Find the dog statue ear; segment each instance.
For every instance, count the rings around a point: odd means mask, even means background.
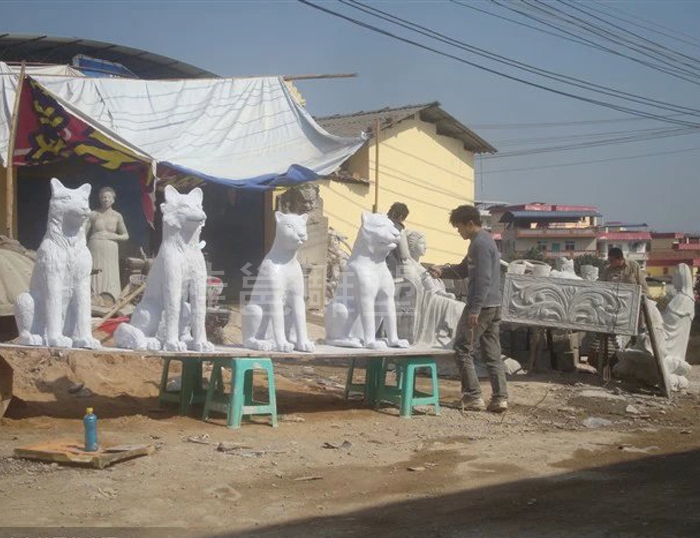
[[[82,193],[85,198],[89,198],[91,191],[92,187],[90,183],[86,183],[77,188],[78,192]]]
[[[194,199],[197,204],[201,205],[203,200],[203,192],[201,188],[197,187],[196,187],[187,195]]]
[[[50,180],[52,195],[56,195],[57,194],[65,191],[66,190],[65,186],[61,183],[61,181],[54,177]]]
[[[178,201],[181,195],[175,188],[170,185],[166,185],[164,192],[166,204],[167,203]]]

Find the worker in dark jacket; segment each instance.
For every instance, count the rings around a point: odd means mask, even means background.
[[[621,249],[617,247],[609,248],[608,255],[608,265],[603,274],[601,281],[637,284],[641,286],[643,294],[648,296],[649,292],[644,272],[636,261],[625,258]]]
[[[408,246],[406,238],[404,222],[408,216],[409,212],[407,205],[400,202],[394,202],[387,213],[388,218],[391,220],[395,227],[401,234],[400,240],[396,248],[389,253],[386,259],[387,265],[394,279],[402,275],[399,274],[401,267],[406,261],[410,255],[408,251]]]
[[[504,366],[501,357],[500,335],[501,307],[500,253],[489,232],[482,229],[479,211],[471,205],[461,205],[451,212],[450,221],[463,239],[470,240],[467,255],[460,264],[434,267],[430,271],[435,278],[468,278],[467,303],[458,325],[454,346],[456,362],[461,374],[462,384],[462,409],[477,411],[506,412],[508,405],[508,398]],[[481,355],[488,372],[492,388],[492,398],[487,408],[482,397],[480,384],[474,365],[475,343],[478,339],[480,345]]]

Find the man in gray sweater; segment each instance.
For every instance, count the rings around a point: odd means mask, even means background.
[[[461,237],[470,242],[467,254],[460,264],[433,267],[430,271],[436,278],[468,278],[467,303],[458,325],[454,346],[456,363],[461,374],[463,409],[478,411],[505,412],[509,406],[504,366],[501,357],[499,325],[501,320],[500,254],[490,233],[482,229],[479,211],[471,205],[462,205],[451,211],[450,224],[456,228]],[[481,356],[488,372],[492,388],[492,398],[487,408],[482,397],[480,384],[474,365],[475,343],[478,339],[480,344]]]

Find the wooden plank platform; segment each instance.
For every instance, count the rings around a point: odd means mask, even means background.
[[[317,345],[315,351],[311,353],[294,351],[289,353],[257,351],[233,345],[216,346],[215,351],[204,353],[196,352],[138,351],[116,348],[104,348],[97,350],[90,350],[78,348],[53,348],[38,346],[26,346],[14,344],[0,343],[0,354],[3,349],[12,350],[41,350],[90,353],[98,356],[102,354],[110,354],[137,355],[143,357],[167,358],[174,359],[211,360],[217,358],[270,358],[274,360],[295,359],[326,359],[389,358],[432,357],[451,356],[455,353],[450,349],[422,346],[414,346],[407,348],[389,348],[381,350],[376,350],[361,348],[349,348],[324,345]]]
[[[100,447],[99,451],[91,452],[85,452],[81,444],[74,441],[59,440],[14,449],[14,457],[36,460],[47,462],[79,465],[102,469],[112,464],[136,457],[152,454],[155,450],[154,445],[124,445]]]

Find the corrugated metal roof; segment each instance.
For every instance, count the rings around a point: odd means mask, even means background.
[[[584,211],[509,211],[504,214],[501,219],[501,222],[508,222],[514,219],[531,219],[535,220],[544,219],[548,220],[561,219],[571,219],[587,217],[602,217],[602,214],[596,211],[590,210]]]
[[[145,79],[172,78],[219,78],[215,74],[184,62],[142,50],[104,42],[85,39],[60,37],[37,34],[22,34],[0,33],[0,60],[7,62],[20,62],[24,60],[30,62],[60,64],[71,64],[73,57],[81,54],[122,64],[139,77]]]
[[[441,108],[439,102],[425,103],[394,108],[388,108],[372,111],[363,111],[350,114],[340,114],[331,116],[314,118],[322,127],[332,134],[340,136],[356,136],[361,132],[369,133],[373,132],[376,121],[380,120],[380,129],[388,128],[418,114],[421,120],[430,123],[437,124],[437,134],[461,140],[465,149],[478,153],[497,153],[496,149]]]

